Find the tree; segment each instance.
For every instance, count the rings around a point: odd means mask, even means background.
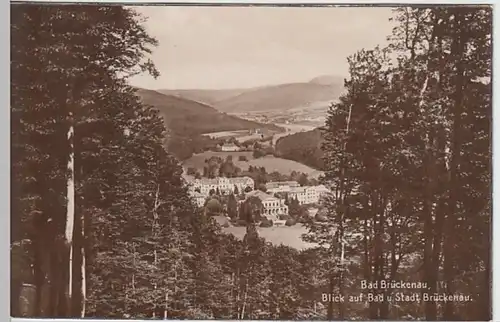
[[[188,167],[187,170],[187,174],[190,175],[194,176],[198,173],[196,168],[190,167]]]
[[[327,258],[335,269],[330,275],[330,291],[336,288],[339,293],[345,290],[347,278],[345,262],[355,253],[363,259],[361,269],[366,280],[392,279],[396,276],[407,276],[408,270],[401,266],[422,267],[422,280],[428,282],[430,293],[442,291],[452,294],[465,285],[457,282],[458,266],[464,264],[457,259],[457,239],[449,227],[462,228],[465,239],[479,241],[471,222],[465,224],[465,217],[480,217],[482,212],[457,197],[460,191],[466,196],[467,184],[457,184],[467,176],[464,169],[471,165],[462,155],[482,155],[477,160],[485,166],[489,163],[488,135],[483,135],[474,144],[466,129],[477,123],[481,133],[489,126],[478,119],[487,119],[489,102],[488,96],[490,63],[490,35],[489,8],[397,8],[395,18],[400,24],[395,30],[389,47],[360,51],[350,58],[350,79],[345,81],[346,93],[330,110],[324,131],[323,148],[326,174],[323,183],[333,191],[323,202],[323,223],[308,222],[309,234],[305,239],[322,243],[331,249],[331,255]],[[425,318],[432,320],[441,316],[445,319],[469,316],[463,307],[448,302],[440,313],[435,302],[425,302]],[[392,313],[388,303],[369,303],[368,318],[390,318]],[[465,108],[466,96],[476,102],[481,111]],[[475,64],[468,55],[480,55],[485,63]],[[489,186],[487,174],[484,181],[476,186],[479,191]],[[473,153],[467,146],[483,146],[478,154]],[[483,193],[480,204],[486,205],[491,196]],[[339,317],[343,317],[349,306],[339,306]],[[330,304],[326,317],[333,318],[334,308]],[[437,282],[440,275],[446,282],[443,289]],[[470,262],[488,262],[488,256]],[[398,57],[396,62],[390,60],[389,55]],[[469,137],[469,145],[463,144],[465,137]],[[356,237],[356,231],[361,233],[361,240]],[[485,285],[475,280],[476,285]]]
[[[266,155],[266,154],[263,149],[258,148],[254,148],[252,155],[254,159],[260,158]]]
[[[223,209],[221,204],[218,199],[213,198],[211,199],[209,199],[206,204],[207,214],[212,216],[215,215],[219,215],[222,211]]]
[[[239,218],[246,221],[248,223],[254,223],[260,220],[260,218],[264,211],[264,207],[259,197],[251,196],[244,201],[241,205],[239,214]]]
[[[261,183],[261,184],[258,185],[257,189],[264,192],[268,192],[267,191],[266,185]]]
[[[288,206],[289,208],[289,214],[293,219],[298,220],[303,217],[307,216],[307,211],[304,207],[300,205],[298,200],[296,198],[292,198],[291,201]]]
[[[238,204],[234,195],[235,194],[230,194],[228,198],[228,203],[227,207],[228,211],[228,216],[232,219],[237,217],[238,215]]]
[[[298,183],[302,186],[307,186],[309,184],[308,175],[304,173],[303,173],[299,176]]]
[[[96,205],[96,200],[87,194],[94,192],[99,182],[94,179],[95,172],[91,160],[95,152],[87,149],[98,141],[106,149],[105,141],[124,134],[115,132],[117,128],[109,118],[116,111],[110,108],[99,110],[98,106],[107,105],[104,96],[125,86],[116,77],[116,72],[126,76],[142,70],[148,70],[157,75],[150,61],[141,62],[155,40],[148,36],[140,24],[134,12],[120,7],[106,7],[102,8],[77,6],[51,7],[17,5],[12,8],[12,35],[18,39],[24,38],[30,41],[20,42],[15,41],[12,45],[12,81],[16,89],[12,92],[13,122],[21,126],[13,128],[14,148],[13,163],[19,165],[28,162],[37,173],[47,177],[33,180],[30,173],[21,171],[14,185],[27,187],[37,205],[26,203],[13,206],[17,211],[27,207],[41,211],[41,221],[37,225],[35,238],[54,247],[34,249],[34,264],[37,283],[37,313],[49,316],[71,316],[80,317],[85,314],[85,306],[88,250],[85,242],[89,237],[87,213],[90,209],[82,202],[83,198]],[[53,300],[47,307],[42,307],[41,293],[47,290],[49,282]],[[30,126],[37,120],[44,120],[40,125],[47,126],[45,130]],[[119,33],[128,30],[121,39],[109,37],[113,32]],[[53,156],[42,163],[45,154]],[[93,138],[101,138],[92,143],[85,141]],[[31,92],[34,96],[27,98],[25,92]],[[35,154],[23,150],[31,147]],[[70,255],[74,265],[68,266]],[[62,262],[57,262],[52,258],[60,258]],[[94,130],[94,134],[88,134],[90,129]],[[53,143],[46,146],[45,140]],[[27,200],[25,194],[20,200]],[[71,28],[66,24],[71,20]],[[28,30],[36,24],[36,29]],[[50,234],[45,236],[41,231]]]

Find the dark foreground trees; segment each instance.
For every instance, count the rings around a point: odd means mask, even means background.
[[[346,253],[341,250],[344,244],[355,248],[351,258],[359,262],[366,281],[392,280],[419,281],[428,283],[422,292],[470,295],[471,301],[448,301],[440,306],[432,300],[410,310],[389,302],[370,303],[366,315],[372,319],[400,318],[403,311],[410,317],[425,316],[427,320],[490,319],[490,259],[491,171],[491,8],[483,7],[401,8],[395,10],[396,27],[388,47],[360,51],[349,59],[351,77],[346,82],[347,93],[330,109],[324,146],[326,173],[325,181],[334,188],[328,204],[330,218],[321,230],[316,223],[310,226],[310,240],[333,241],[331,258],[337,264]],[[335,270],[337,292],[341,291],[347,277],[342,277],[343,267]],[[342,237],[352,237],[354,232],[357,237],[352,241],[342,241]],[[380,295],[389,296],[392,292],[376,290]],[[330,309],[329,318],[335,317]]]

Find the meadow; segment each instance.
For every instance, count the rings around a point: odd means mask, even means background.
[[[193,155],[193,156],[183,162],[183,166],[186,170],[189,166],[195,168],[202,172],[205,165],[205,159],[208,159],[213,156],[220,157],[224,159],[229,155],[233,156],[233,161],[235,165],[243,170],[247,170],[249,166],[265,167],[267,174],[276,171],[282,174],[290,175],[292,171],[305,173],[311,178],[317,178],[324,173],[310,167],[295,161],[275,157],[270,155],[255,159],[250,151],[236,152],[223,152],[207,151],[202,153]],[[238,156],[245,156],[248,161],[240,161]]]
[[[258,235],[263,238],[267,241],[275,245],[279,245],[281,244],[300,250],[316,246],[315,244],[304,242],[301,237],[307,230],[302,224],[298,224],[290,227],[257,227]],[[222,229],[224,232],[233,234],[238,239],[242,240],[246,232],[246,227],[227,227]]]

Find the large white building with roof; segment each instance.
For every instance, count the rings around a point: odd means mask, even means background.
[[[249,177],[237,177],[233,178],[217,177],[218,178],[208,179],[209,178],[196,179],[190,182],[190,187],[191,191],[199,191],[200,195],[208,196],[211,190],[219,190],[221,194],[227,194],[234,193],[237,187],[239,193],[243,192],[247,187],[254,188],[254,180]]]
[[[270,182],[266,184],[266,188],[269,193],[286,193],[290,199],[297,199],[301,205],[304,204],[313,204],[318,203],[320,199],[328,190],[324,185],[312,186],[301,186],[295,181],[284,181],[280,182]]]

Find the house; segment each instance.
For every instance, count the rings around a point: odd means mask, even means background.
[[[278,219],[279,215],[288,215],[288,207],[285,203],[285,200],[277,198],[267,193],[265,193],[259,190],[255,190],[250,192],[246,194],[245,199],[246,200],[251,197],[256,197],[260,199],[264,208],[264,213],[262,214],[273,221]]]
[[[233,152],[240,151],[240,148],[234,144],[224,144],[221,146],[221,150],[225,152]]]

